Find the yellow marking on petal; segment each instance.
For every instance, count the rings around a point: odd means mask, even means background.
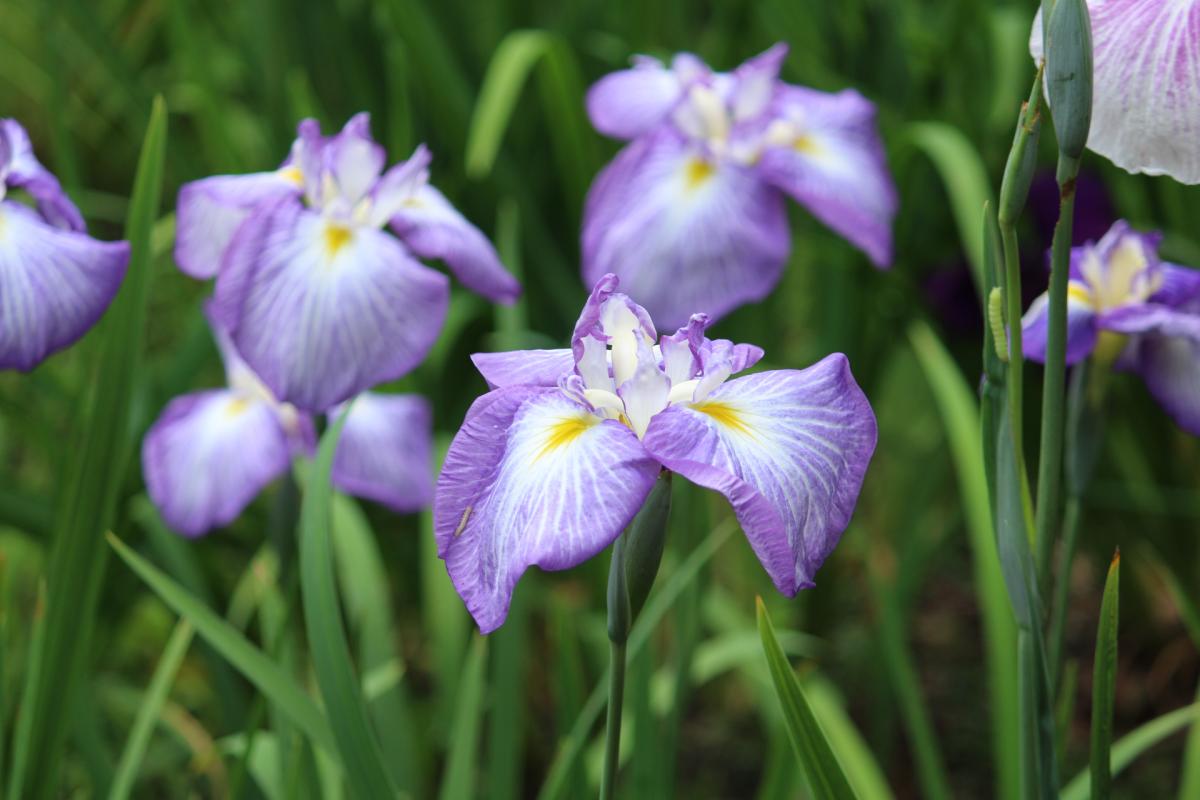
[[[690,192],[699,188],[711,178],[715,170],[712,164],[700,157],[692,157],[686,164],[684,177],[685,189]]]
[[[792,145],[795,150],[805,155],[815,157],[821,154],[823,148],[817,140],[806,134],[801,134],[794,140]]]
[[[349,243],[353,235],[351,230],[344,226],[330,223],[326,226],[324,232],[324,242],[326,251],[326,255],[329,259],[333,259],[344,246]]]
[[[562,417],[551,426],[548,432],[540,450],[534,458],[535,462],[546,455],[573,442],[594,425],[599,422],[598,418],[590,414],[581,414],[576,416]]]
[[[250,400],[242,397],[238,397],[231,400],[227,405],[225,409],[225,415],[229,418],[235,418],[246,412],[250,406]]]
[[[1092,295],[1089,289],[1084,285],[1076,281],[1069,281],[1067,289],[1068,300],[1075,300],[1090,306],[1092,305]]]
[[[753,431],[749,425],[740,409],[729,403],[718,400],[707,400],[693,405],[693,409],[708,416],[724,427],[746,435],[753,435]]]
[[[296,166],[290,165],[277,171],[281,178],[293,183],[299,187],[303,187],[304,179],[303,172]]]

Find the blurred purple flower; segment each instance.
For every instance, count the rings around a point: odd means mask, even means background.
[[[1156,254],[1161,235],[1137,233],[1125,221],[1118,221],[1098,243],[1072,249],[1068,289],[1067,364],[1074,364],[1092,355],[1140,375],[1155,398],[1183,429],[1200,436],[1200,271],[1161,262]],[[1033,302],[1023,320],[1026,356],[1041,363],[1045,359],[1048,299],[1044,294]]]
[[[554,571],[575,566],[613,543],[638,511],[663,467],[727,496],[754,550],[779,590],[789,596],[807,587],[849,523],[876,440],[876,419],[843,354],[833,354],[808,369],[763,372],[725,382],[730,375],[750,367],[764,355],[759,347],[705,338],[706,315],[694,314],[685,326],[655,344],[655,329],[647,311],[616,290],[618,277],[606,274],[596,285],[576,325],[570,349],[477,354],[472,359],[494,390],[476,400],[451,445],[437,483],[434,512],[438,548],[454,584],[483,633],[497,629],[505,619],[516,582],[531,564]]]
[[[430,154],[422,144],[410,159],[383,172],[387,155],[370,136],[368,114],[354,116],[336,136],[322,137],[316,120],[301,121],[290,155],[275,172],[212,177],[184,185],[179,194],[175,258],[183,272],[201,279],[216,276],[215,313],[242,355],[275,396],[307,411],[322,412],[376,384],[405,375],[425,357],[440,331],[448,304],[448,280],[422,264],[415,257],[442,259],[465,285],[495,301],[510,302],[521,292],[518,283],[504,269],[491,243],[428,183]]]
[[[716,73],[692,54],[678,54],[668,68],[654,58],[638,57],[632,68],[605,76],[590,89],[587,100],[589,116],[600,133],[631,141],[597,177],[587,197],[582,239],[584,281],[592,284],[607,272],[616,273],[667,327],[682,325],[695,310],[718,318],[744,303],[763,299],[778,282],[791,246],[785,199],[789,194],[882,267],[892,258],[891,223],[898,203],[876,126],[874,105],[853,90],[830,94],[784,83],[777,77],[788,47],[780,43],[729,73]]]
[[[316,445],[312,418],[289,404],[278,401],[238,355],[226,335],[213,326],[226,371],[228,388],[197,392],[173,399],[150,429],[143,442],[142,461],[148,493],[169,526],[183,535],[196,536],[233,521],[264,487],[287,471],[296,455],[311,455]],[[413,511],[429,505],[433,493],[431,456],[432,434],[431,411],[426,400],[420,396],[364,393],[354,401],[333,458],[332,483],[342,491],[382,503],[397,511]],[[330,412],[331,417],[343,413],[341,406]]]
[[[63,191],[57,179],[36,159],[26,130],[14,119],[0,119],[0,369],[30,370],[53,353],[74,343],[99,320],[117,293],[127,267],[130,249],[126,242],[104,242],[88,237],[82,215]],[[6,195],[9,189],[23,190],[36,204],[36,209]]]
[[[1090,0],[1087,4],[1091,20],[1094,66],[1092,116],[1087,147],[1129,172],[1171,176],[1186,184],[1200,183],[1200,82],[1196,77],[1200,70],[1200,4],[1192,0]],[[1044,57],[1040,11],[1031,30],[1030,51],[1036,63]]]

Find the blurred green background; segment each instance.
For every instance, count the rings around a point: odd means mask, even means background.
[[[586,86],[636,53],[695,52],[723,70],[781,40],[792,46],[783,78],[829,91],[854,86],[875,102],[900,198],[894,268],[884,273],[797,207],[792,261],[773,296],[718,323],[718,335],[764,346],[770,367],[803,367],[834,350],[846,352],[881,421],[881,440],[854,522],[812,589],[792,603],[776,595],[720,499],[677,485],[675,518],[657,594],[703,546],[715,553],[687,580],[630,666],[624,786],[630,797],[795,797],[803,790],[754,633],[754,595],[763,594],[825,722],[854,747],[868,748],[895,797],[993,797],[996,783],[969,503],[946,433],[951,416],[937,403],[920,353],[950,352],[956,382],[974,392],[980,372],[981,323],[969,268],[979,236],[981,204],[997,187],[1020,103],[1033,76],[1026,43],[1036,3],[898,0],[711,2],[495,0],[285,2],[281,0],[6,0],[0,3],[0,115],[20,119],[101,238],[118,238],[152,98],[161,92],[170,112],[164,212],[181,183],[212,174],[274,168],[286,153],[300,117],[315,115],[329,131],[364,109],[394,163],[423,141],[433,150],[432,182],[492,238],[527,289],[518,307],[498,310],[456,285],[450,319],[429,361],[395,386],[433,399],[439,438],[451,435],[484,385],[467,360],[472,351],[562,344],[586,295],[578,272],[581,201],[592,178],[619,146],[592,132],[582,108]],[[336,523],[377,544],[381,558],[342,556],[346,581],[380,589],[349,615],[354,644],[380,726],[403,721],[409,739],[388,758],[406,764],[412,796],[534,797],[605,667],[604,557],[564,574],[526,576],[511,620],[483,649],[435,556],[428,520],[345,503]],[[1193,604],[1200,600],[1200,446],[1161,413],[1136,378],[1114,383],[1106,451],[1086,504],[1082,543],[1072,576],[1066,657],[1078,667],[1077,689],[1064,713],[1064,776],[1085,765],[1092,652],[1105,565],[1119,543],[1127,564],[1116,710],[1117,734],[1193,700],[1200,671]],[[79,432],[78,406],[95,376],[95,336],[29,374],[0,374],[0,553],[3,559],[0,725],[11,742],[60,477]],[[137,775],[137,796],[317,796],[320,773],[287,723],[236,673],[199,642],[189,650]],[[163,531],[145,497],[136,458],[125,481],[115,532],[229,617],[303,682],[310,682],[296,585],[293,483],[274,485],[231,528],[190,543]],[[121,562],[110,558],[82,696],[72,709],[61,786],[65,797],[102,794],[176,617]],[[173,216],[156,225],[146,358],[133,415],[138,437],[172,396],[221,383],[220,365],[199,307],[210,288],[179,274],[170,259]],[[1089,154],[1078,228],[1096,237],[1117,216],[1166,232],[1165,257],[1200,266],[1200,193],[1166,178],[1131,177]],[[1116,784],[1120,797],[1161,797],[1175,791],[1186,740],[1178,735],[1141,758]],[[1028,286],[1037,290],[1053,217],[1036,193],[1022,226]],[[593,794],[602,742],[589,727],[582,759],[565,772],[564,797]],[[1035,452],[1040,375],[1030,368],[1028,452]]]

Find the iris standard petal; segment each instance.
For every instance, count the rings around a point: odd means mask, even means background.
[[[1195,44],[1200,40],[1200,4],[1191,0],[1092,0],[1087,3],[1091,20],[1094,69],[1092,114],[1087,147],[1131,173],[1166,174],[1188,184],[1200,183],[1200,52]],[[1030,49],[1036,63],[1044,57],[1040,11],[1031,30]]]
[[[1095,349],[1097,338],[1096,314],[1092,306],[1085,298],[1088,289],[1072,280],[1069,285],[1067,308],[1067,330],[1066,363],[1071,366],[1085,359]],[[1047,343],[1049,298],[1046,293],[1034,300],[1022,320],[1022,348],[1024,357],[1038,363],[1045,363]]]
[[[845,356],[835,353],[808,369],[765,372],[733,380],[721,386],[700,404],[671,406],[652,420],[643,444],[666,467],[702,486],[722,492],[730,501],[750,543],[778,589],[789,596],[813,584],[813,577],[849,523],[877,437],[876,419],[865,396],[854,381]]]
[[[462,283],[470,289],[494,301],[511,304],[521,293],[520,284],[505,270],[494,248],[482,232],[461,215],[439,191],[432,186],[426,185],[416,191],[390,219],[391,227],[410,249],[420,257],[441,259]]]
[[[116,294],[125,273],[129,256],[129,245],[124,242],[101,242],[81,233],[49,226],[34,210],[14,201],[2,201],[0,205],[0,369],[30,370],[52,353],[73,343],[98,321]]]
[[[574,369],[574,357],[571,349],[529,350],[472,354],[471,360],[492,389],[521,385],[552,387],[557,386],[560,379]]]
[[[785,84],[777,89],[772,113],[786,123],[776,123],[768,133],[768,144],[757,166],[763,178],[792,196],[824,223],[865,253],[877,267],[888,267],[892,259],[892,222],[898,206],[897,194],[888,168],[876,121],[876,107],[856,91],[846,90],[832,94]]]
[[[594,127],[602,134],[619,139],[632,139],[651,130],[666,117],[682,96],[683,84],[678,74],[667,68],[658,59],[640,56],[635,58],[633,68],[609,73],[590,87],[586,97],[587,113]]]
[[[285,168],[275,171],[240,175],[214,176],[185,184],[180,190],[177,201],[176,236],[174,255],[176,263],[185,274],[201,280],[212,278],[217,274],[226,251],[238,228],[256,206],[290,196],[299,196],[304,188],[298,170]]]
[[[517,387],[493,391],[475,402],[450,447],[438,482],[434,513],[439,555],[445,560],[452,581],[484,634],[496,629],[505,620],[515,583],[530,565],[552,570],[571,568],[598,553],[616,539],[638,511],[660,470],[628,427],[612,420],[602,421],[557,389]]]
[[[169,526],[181,534],[194,537],[233,521],[266,485],[289,468],[290,455],[288,439],[271,405],[232,390],[210,390],[173,399],[147,433],[142,445],[142,462],[148,493]]]
[[[777,283],[791,248],[783,194],[760,180],[753,170],[725,161],[714,164],[668,129],[628,144],[600,174],[588,193],[582,237],[584,282],[590,285],[606,273],[618,274],[623,289],[645,306],[660,327],[669,330],[683,326],[694,312],[706,312],[714,321],[740,305],[764,298]]]
[[[36,159],[27,131],[14,119],[0,119],[0,126],[7,141],[7,169],[0,169],[0,178],[10,185],[24,190],[35,200],[39,213],[53,227],[84,233],[86,227],[83,217],[76,206],[62,189],[56,177]]]
[[[432,413],[428,400],[416,395],[379,394],[367,392],[354,399],[335,453],[332,469],[332,484],[347,493],[381,503],[399,512],[416,511],[431,504],[433,496],[432,434]],[[333,418],[343,412],[340,407],[330,413]]]
[[[256,210],[235,236],[217,281],[214,314],[230,332],[238,352],[278,399],[312,412],[325,410],[374,385],[406,374],[424,358],[440,331],[448,303],[448,279],[413,260],[400,243],[387,233],[370,228],[345,228],[303,208],[298,201],[292,200]]]

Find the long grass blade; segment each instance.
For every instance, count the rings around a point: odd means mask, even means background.
[[[1112,775],[1110,770],[1116,678],[1117,642],[1119,607],[1119,579],[1120,553],[1118,549],[1111,562],[1105,585],[1101,606],[1093,671],[1093,698],[1091,714],[1091,749],[1090,753],[1091,793],[1092,800],[1106,800],[1111,794]]]
[[[455,800],[474,796],[477,776],[477,756],[484,709],[485,674],[487,639],[477,636],[472,645],[459,682],[459,689],[450,740],[451,744],[441,784],[440,800]],[[519,737],[519,730],[512,734]]]

